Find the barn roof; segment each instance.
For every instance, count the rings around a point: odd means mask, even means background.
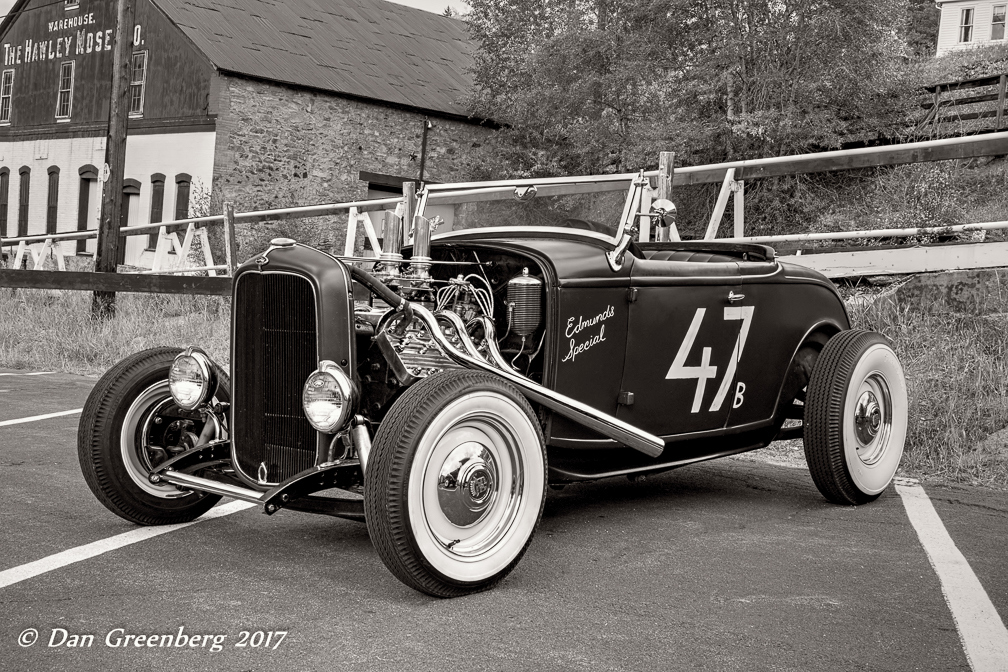
[[[152,0],[221,71],[453,115],[467,114],[461,100],[470,90],[473,82],[468,70],[473,60],[473,47],[462,21],[381,0]]]

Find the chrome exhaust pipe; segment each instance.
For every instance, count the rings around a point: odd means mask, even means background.
[[[434,314],[420,305],[413,305],[414,315],[423,322],[444,353],[455,362],[467,368],[477,369],[498,375],[515,385],[530,399],[561,415],[590,428],[604,436],[641,452],[653,458],[662,455],[665,445],[662,439],[583,403],[542,386],[507,368],[497,368],[482,357],[468,335],[463,324],[459,335],[466,353],[452,345],[444,335]],[[454,323],[451,317],[455,314],[445,311],[447,317]]]

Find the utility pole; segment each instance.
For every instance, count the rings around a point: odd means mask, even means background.
[[[117,23],[110,96],[108,135],[106,140],[105,165],[102,170],[102,178],[107,177],[103,186],[101,212],[95,261],[95,272],[116,272],[119,255],[119,246],[126,243],[120,240],[119,233],[122,203],[129,103],[133,27],[134,23],[134,0],[117,0]],[[109,318],[115,314],[115,293],[107,291],[94,291],[91,314],[97,318]]]
[[[428,117],[425,117],[423,121],[421,154],[420,159],[419,176],[417,182],[417,188],[420,189],[424,187],[424,175],[427,152],[427,146],[428,132],[433,126]]]

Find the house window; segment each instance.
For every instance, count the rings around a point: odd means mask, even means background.
[[[994,5],[992,15],[992,25],[991,40],[1003,40],[1005,35],[1006,5]]]
[[[187,174],[177,174],[176,180],[175,220],[186,220],[189,216],[189,205],[191,176]]]
[[[74,69],[74,61],[62,63],[60,68],[59,89],[56,112],[56,119],[69,119],[71,114],[73,91]]]
[[[133,53],[132,60],[130,90],[130,108],[129,115],[138,117],[143,115],[143,111],[147,57],[147,51]]]
[[[28,216],[30,181],[30,175],[31,171],[29,167],[25,166],[19,170],[20,179],[19,192],[18,231],[18,237],[26,236],[28,228]]]
[[[152,181],[151,204],[150,223],[158,223],[163,221],[163,207],[165,176],[162,174],[154,174],[151,179]],[[159,234],[151,232],[148,236],[147,250],[156,250]]]
[[[0,84],[0,123],[9,123],[11,112],[12,90],[14,70],[4,70],[2,77],[2,84]]]
[[[8,203],[9,181],[9,169],[5,167],[0,168],[0,236],[4,236],[7,231],[8,219]]]
[[[48,169],[48,194],[46,224],[46,234],[55,234],[57,230],[58,203],[59,193],[59,167],[53,166]]]
[[[959,43],[967,43],[972,41],[973,30],[974,10],[973,8],[966,8],[961,10],[959,38]]]

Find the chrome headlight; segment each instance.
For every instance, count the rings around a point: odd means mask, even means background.
[[[169,371],[168,381],[171,394],[177,405],[186,410],[193,410],[211,399],[218,389],[218,379],[215,368],[207,355],[200,350],[191,347],[176,357]]]
[[[302,398],[304,412],[311,425],[322,433],[333,434],[342,429],[350,419],[355,401],[354,384],[336,363],[327,359],[319,362],[319,368],[309,376],[304,386]]]

